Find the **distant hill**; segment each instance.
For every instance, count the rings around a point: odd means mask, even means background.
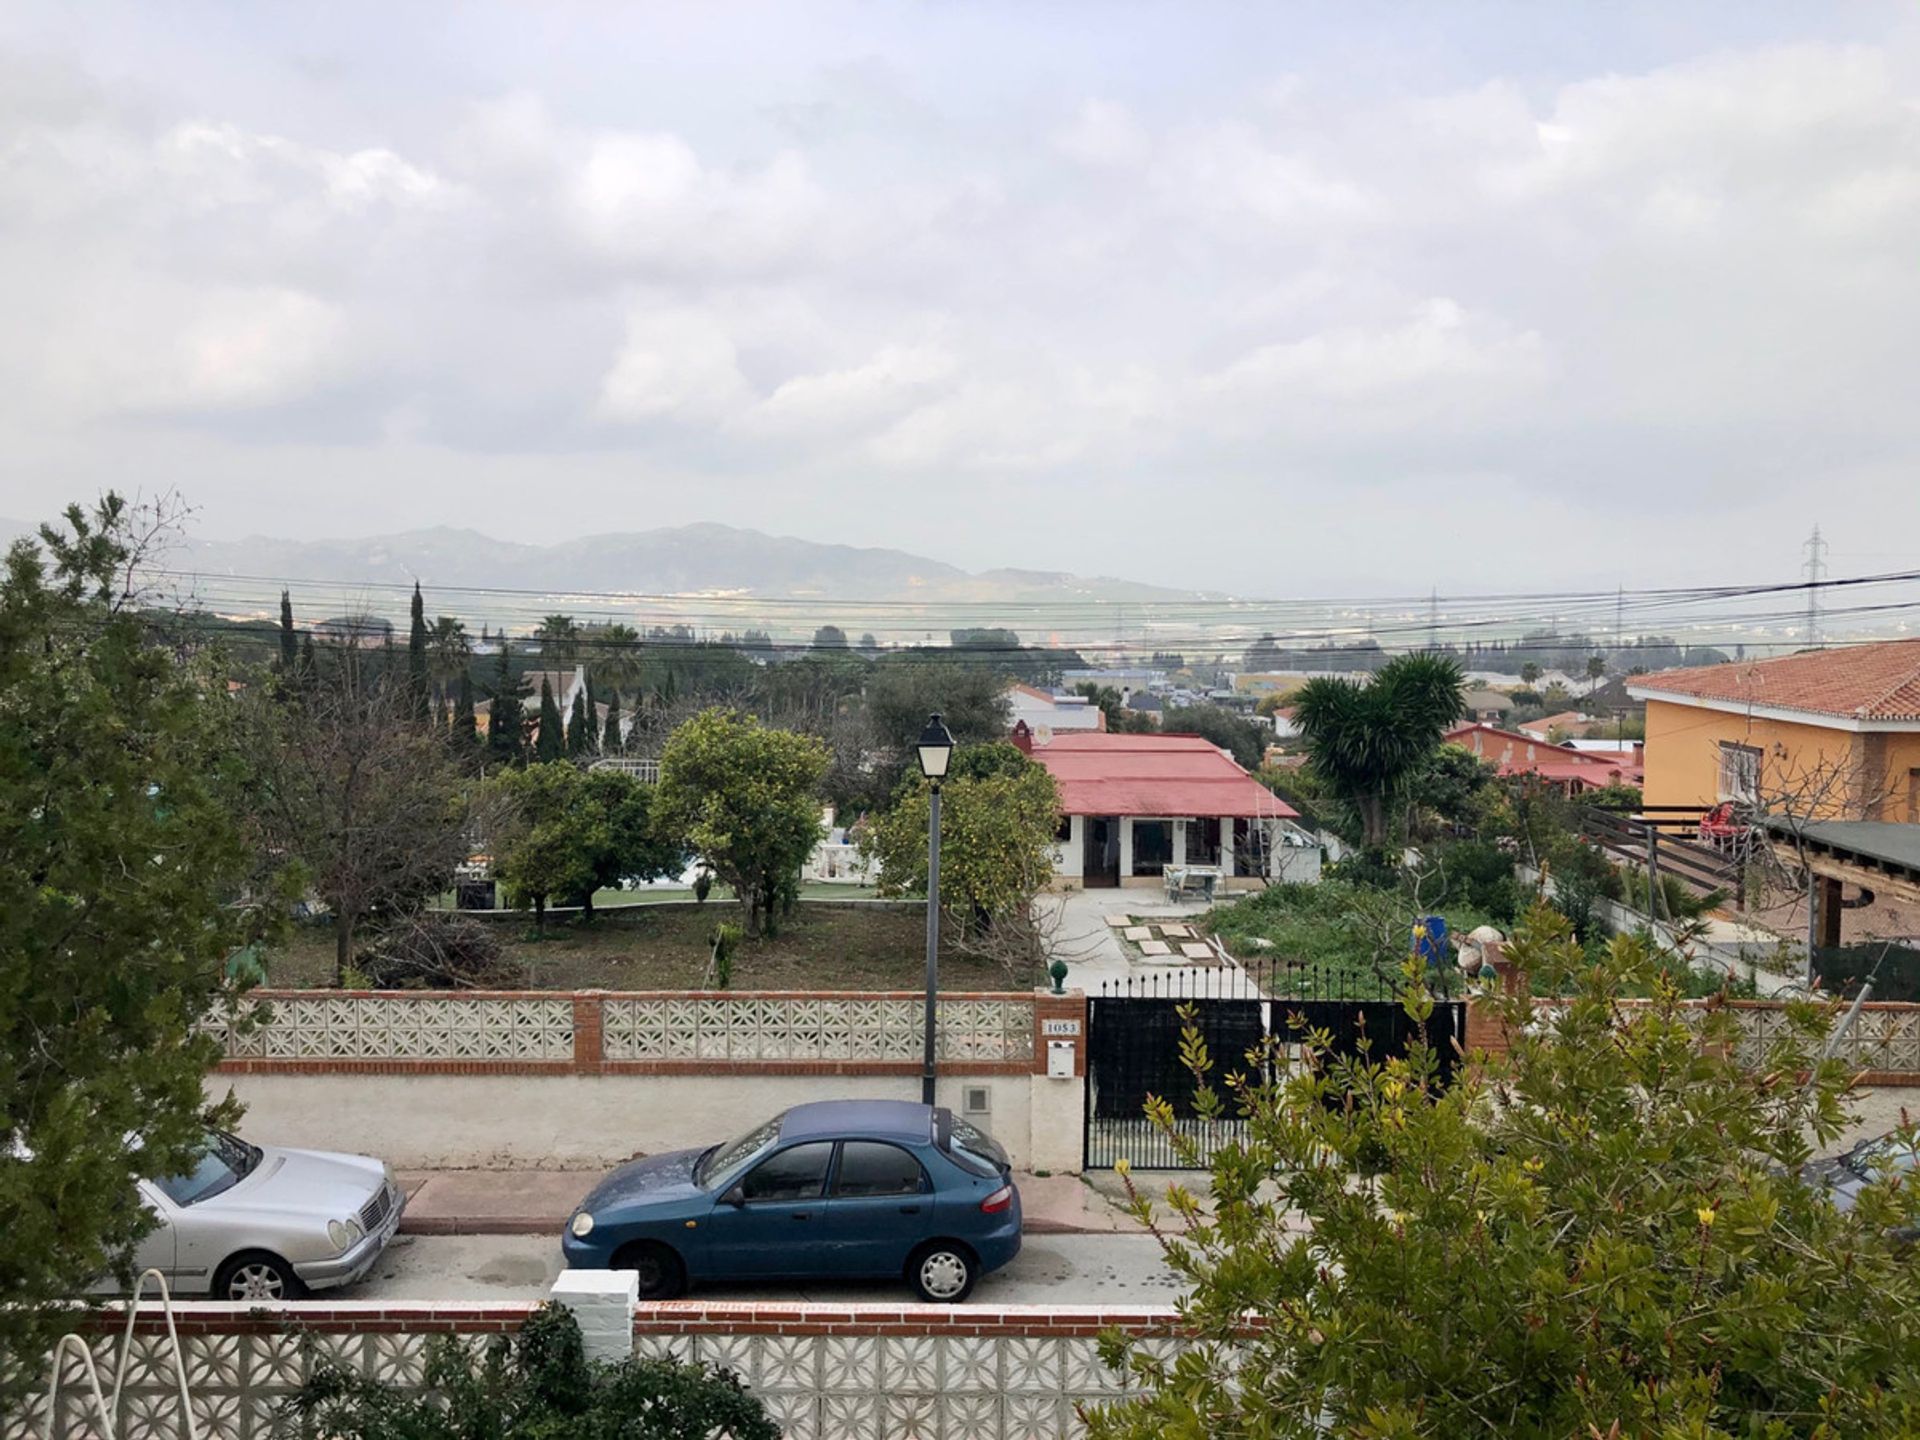
[[[1108,577],[1082,577],[1062,572],[1001,569],[975,573],[901,550],[818,543],[719,524],[703,523],[631,533],[589,536],[545,546],[500,540],[470,529],[441,527],[359,539],[293,540],[258,536],[236,541],[189,541],[170,552],[168,566],[211,576],[262,576],[277,582],[307,580],[390,586],[421,580],[430,585],[505,587],[555,593],[606,591],[682,595],[723,592],[772,598],[818,597],[867,601],[996,603],[1057,599],[1147,602],[1187,598],[1215,598],[1213,592],[1185,591]]]

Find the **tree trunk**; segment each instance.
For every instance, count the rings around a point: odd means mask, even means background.
[[[546,898],[544,894],[534,896],[536,923],[536,937],[544,940],[544,917]]]
[[[586,924],[591,925],[594,919],[593,896],[593,889],[590,885],[585,892],[583,903],[583,917]]]
[[[1383,852],[1388,838],[1383,797],[1376,792],[1362,797],[1361,814],[1365,848],[1371,852]]]
[[[742,880],[737,892],[739,902],[745,909],[745,934],[747,938],[758,938],[761,933],[760,923],[761,905],[759,895]]]
[[[344,984],[345,973],[352,960],[352,946],[353,924],[351,916],[347,912],[337,910],[335,916],[336,948],[336,959],[334,975],[334,987],[340,989]]]

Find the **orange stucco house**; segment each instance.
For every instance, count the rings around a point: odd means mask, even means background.
[[[1647,674],[1628,682],[1628,694],[1646,702],[1644,801],[1649,806],[1710,806],[1724,800],[1756,801],[1822,819],[1920,822],[1920,639],[1844,646],[1774,658]]]

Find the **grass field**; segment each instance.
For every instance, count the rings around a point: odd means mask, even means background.
[[[590,926],[574,920],[549,920],[546,939],[535,938],[531,921],[495,920],[509,960],[519,973],[511,983],[525,988],[639,990],[696,988],[707,966],[709,933],[720,921],[740,922],[740,910],[716,895],[701,907],[671,907],[645,902],[617,906],[595,899],[602,911]],[[915,990],[924,983],[925,912],[916,908],[838,906],[802,903],[773,938],[741,942],[734,956],[732,989]],[[268,985],[277,989],[330,986],[335,952],[330,927],[300,928],[288,944],[268,958]],[[943,943],[941,982],[943,990],[998,990],[1030,986],[1033,977],[1011,977],[997,964],[954,953]],[[847,898],[848,887],[824,886],[834,899]],[[638,892],[612,892],[630,898]]]

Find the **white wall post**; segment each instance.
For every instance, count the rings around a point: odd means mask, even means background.
[[[1172,858],[1171,863],[1177,866],[1184,866],[1187,862],[1187,820],[1175,817],[1172,821]]]
[[[1232,878],[1235,874],[1234,832],[1235,822],[1232,817],[1221,817],[1218,822],[1220,827],[1220,862],[1224,878]]]
[[[1132,817],[1117,817],[1120,827],[1119,850],[1119,879],[1123,884],[1133,873],[1133,854],[1134,848],[1133,821]]]
[[[633,1320],[637,1305],[637,1272],[632,1270],[592,1270],[570,1269],[562,1272],[551,1287],[551,1299],[569,1309],[579,1326],[588,1360],[614,1364],[631,1356],[633,1348]]]

